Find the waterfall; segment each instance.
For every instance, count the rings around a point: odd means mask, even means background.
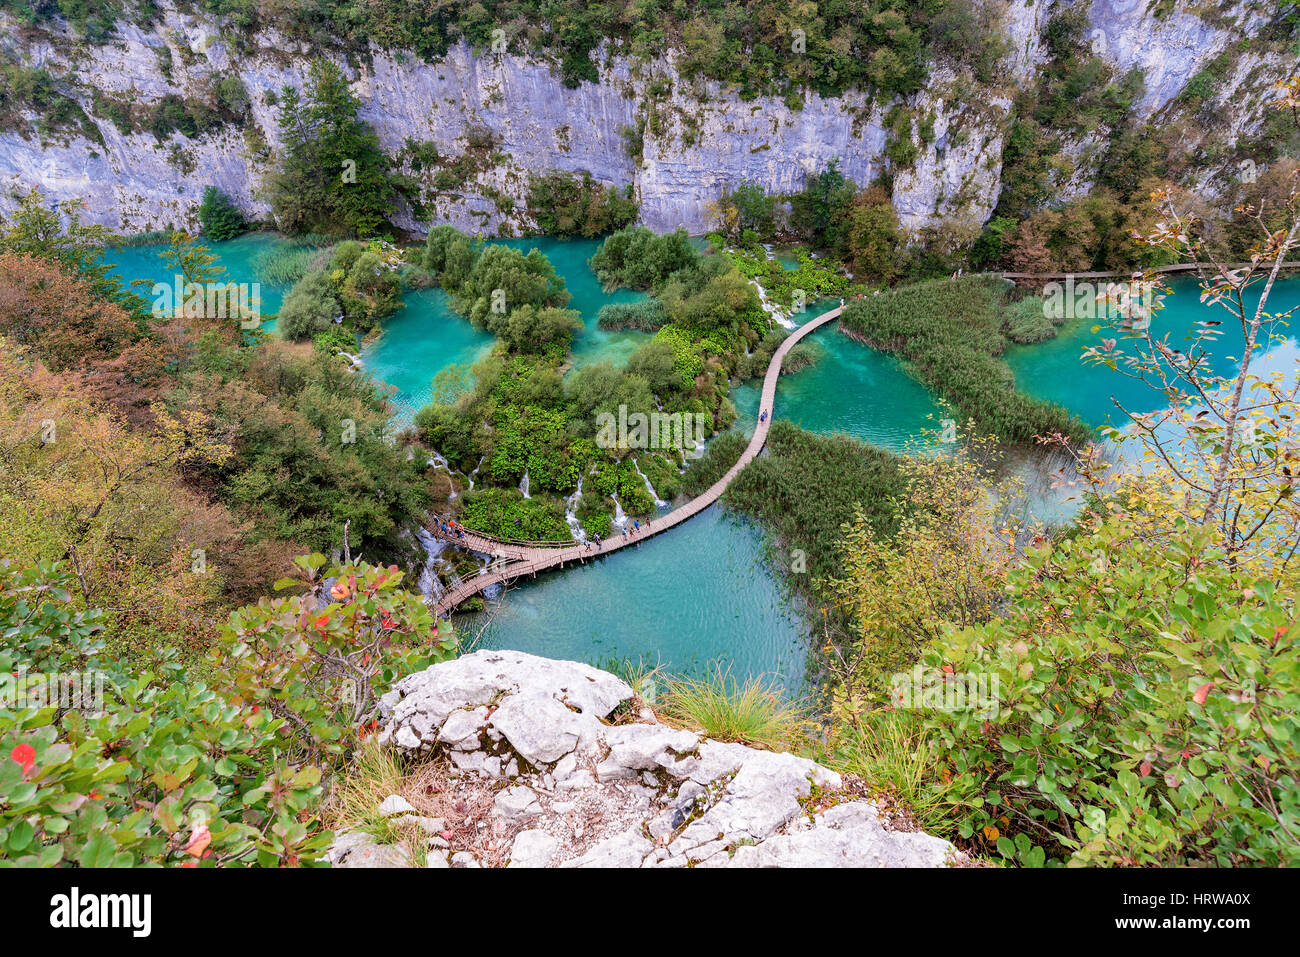
[[[529,499],[531,497],[529,493],[529,473],[527,467],[519,486],[519,490],[525,499]]]
[[[443,594],[444,588],[435,569],[442,553],[449,544],[447,541],[436,538],[426,529],[420,528],[417,532],[417,537],[426,555],[426,560],[420,572],[418,586],[427,601],[434,602]]]
[[[445,470],[449,477],[449,488],[448,501],[454,500],[457,495],[454,487],[454,483],[450,481],[453,472],[447,460],[439,453],[431,450],[425,465],[429,467],[436,468]]]
[[[581,502],[583,480],[580,476],[576,491],[565,500],[566,506],[565,519],[571,530],[572,537],[575,541],[582,542],[586,541],[586,533],[576,515],[576,509]]]
[[[656,508],[663,508],[671,503],[659,498],[648,477],[640,470],[638,461],[633,459],[634,468],[643,480],[647,490],[654,502]]]
[[[471,472],[467,475],[468,485],[467,491],[472,491],[474,488],[474,476],[478,474],[480,468],[486,456],[481,456],[479,462]]]
[[[337,350],[336,355],[342,356],[349,360],[350,366],[353,369],[358,369],[362,368],[363,364],[361,357],[341,350]]]
[[[621,528],[626,526],[628,519],[616,495],[612,496],[615,506],[614,526],[615,525]]]
[[[764,286],[756,279],[751,278],[748,283],[756,289],[760,302],[761,308],[770,315],[776,323],[787,329],[796,329],[801,324],[793,318],[792,311],[770,300]],[[769,261],[776,258],[771,244],[761,244]]]
[[[768,297],[766,289],[755,279],[750,279],[749,283],[756,289],[762,309],[769,314],[775,322],[787,329],[796,329],[800,324],[792,319],[792,313],[777,303],[772,302]]]

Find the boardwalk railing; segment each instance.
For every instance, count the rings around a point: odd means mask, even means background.
[[[666,530],[692,517],[715,503],[732,481],[762,450],[770,428],[776,388],[785,356],[806,335],[839,317],[844,307],[837,307],[812,319],[792,332],[773,354],[765,375],[758,424],[745,450],[735,464],[705,492],[668,513],[643,523],[636,533],[626,531],[600,543],[524,542],[491,536],[465,529],[462,534],[442,531],[441,523],[433,523],[428,530],[436,537],[497,559],[481,574],[459,581],[436,601],[435,612],[440,617],[455,609],[464,600],[488,587],[572,562],[596,558]]]

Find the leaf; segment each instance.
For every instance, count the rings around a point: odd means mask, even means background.
[[[27,848],[35,834],[35,828],[29,821],[21,820],[10,830],[7,843],[8,848],[11,853],[19,853]]]
[[[1210,681],[1200,686],[1193,695],[1193,701],[1199,705],[1204,705],[1210,691],[1215,685],[1215,681]]]
[[[82,867],[95,868],[104,868],[110,866],[116,851],[116,846],[112,838],[102,831],[97,831],[91,835],[78,856],[78,861]]]
[[[992,843],[997,842],[1000,836],[1000,830],[994,825],[990,824],[984,826],[983,833],[986,840]]]

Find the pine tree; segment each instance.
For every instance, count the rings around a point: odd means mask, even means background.
[[[394,174],[372,128],[358,116],[361,101],[349,89],[347,78],[336,64],[322,60],[312,63],[304,97],[287,85],[282,93],[279,123],[283,147],[279,168],[270,187],[272,207],[280,227],[290,233],[314,232],[337,235],[369,236],[382,229],[407,185]]]
[[[214,186],[209,186],[204,189],[203,199],[198,212],[203,231],[211,240],[218,241],[232,238],[247,230],[247,225],[242,214],[227,195]]]

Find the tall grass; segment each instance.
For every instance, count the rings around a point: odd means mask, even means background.
[[[673,679],[667,682],[656,708],[658,714],[672,724],[704,732],[709,738],[738,743],[774,751],[803,751],[808,749],[813,727],[807,710],[800,704],[787,701],[776,686],[768,680],[752,677],[742,684],[735,681],[728,672],[720,668],[706,677]]]
[[[303,240],[291,246],[268,249],[258,254],[253,261],[253,268],[259,282],[281,285],[289,285],[296,282],[309,272],[323,268],[328,261],[330,253],[328,246],[323,246]]]
[[[653,664],[645,657],[615,657],[611,656],[598,660],[593,666],[616,675],[623,680],[648,704],[656,704],[658,687],[662,680],[662,667],[657,661]]]
[[[748,438],[739,432],[725,432],[713,438],[707,443],[704,454],[700,458],[693,461],[682,477],[681,490],[690,497],[696,497],[717,482],[740,458],[748,444]]]
[[[837,723],[831,753],[823,758],[823,762],[842,772],[859,776],[869,785],[892,795],[927,833],[951,837],[957,836],[957,828],[969,807],[969,787],[958,779],[945,780],[944,769],[920,717],[911,711],[883,709],[870,712],[854,723]]]
[[[1081,442],[1091,437],[1091,430],[1064,407],[1029,397],[1015,389],[1012,371],[1000,357],[1007,345],[1007,321],[1013,317],[1021,327],[1025,320],[1008,303],[1006,283],[996,276],[974,276],[917,283],[849,303],[842,316],[842,328],[877,348],[903,357],[919,380],[955,405],[964,418],[972,418],[979,430],[1012,442],[1031,442],[1036,436],[1059,432]]]
[[[137,234],[115,236],[110,244],[110,248],[126,248],[167,242],[171,235],[171,231],[165,230],[156,230]]]
[[[845,436],[821,436],[810,433],[785,420],[775,420],[768,435],[767,452],[753,461],[734,479],[724,496],[725,503],[760,520],[782,547],[785,567],[789,567],[790,550],[797,549],[805,553],[807,574],[796,576],[801,583],[843,573],[836,545],[843,535],[842,526],[854,519],[855,506],[860,506],[879,536],[890,537],[896,529],[898,515],[893,501],[905,491],[901,457]],[[684,476],[689,480],[695,466]]]
[[[383,839],[391,839],[393,824],[379,812],[378,808],[385,798],[400,791],[405,774],[401,760],[395,751],[381,747],[371,738],[356,749],[349,771],[337,779],[324,810],[324,822],[333,829],[359,828]]]

